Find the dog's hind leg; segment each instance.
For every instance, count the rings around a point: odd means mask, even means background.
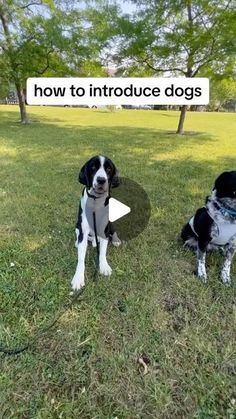
[[[110,276],[112,272],[112,270],[107,261],[106,256],[107,249],[108,243],[108,239],[100,238],[100,243],[99,262],[99,272],[104,275],[106,276]]]
[[[119,238],[116,232],[112,223],[110,222],[109,221],[107,228],[107,233],[105,234],[108,234],[110,239],[110,240],[115,247],[119,247],[122,243],[122,242]]]
[[[122,243],[122,242],[119,238],[116,232],[114,232],[111,237],[111,241],[112,243],[115,247],[119,247]]]
[[[204,283],[207,282],[207,276],[205,263],[206,261],[206,253],[207,243],[198,241],[197,254],[197,275]]]
[[[95,248],[97,246],[96,243],[95,235],[89,234],[88,237],[88,241],[91,242],[93,248],[94,247]]]
[[[234,237],[230,240],[230,242],[227,246],[225,253],[225,257],[223,265],[221,272],[221,278],[222,282],[226,285],[230,285],[231,282],[230,273],[231,268],[232,260],[236,251],[236,236],[232,236]]]

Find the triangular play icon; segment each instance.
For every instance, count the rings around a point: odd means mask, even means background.
[[[110,198],[109,203],[109,221],[112,222],[113,222],[117,220],[122,217],[131,212],[131,210],[128,206],[113,198]]]

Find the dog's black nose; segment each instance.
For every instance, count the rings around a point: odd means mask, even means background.
[[[97,178],[97,182],[99,185],[103,185],[106,181],[107,180],[103,177],[99,177]]]

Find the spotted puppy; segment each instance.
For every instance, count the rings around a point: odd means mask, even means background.
[[[224,284],[229,285],[231,281],[230,274],[231,263],[236,250],[236,171],[223,172],[216,180],[214,187],[210,196],[206,198],[206,206],[198,209],[196,213],[183,228],[181,236],[186,245],[197,249],[197,275],[203,282],[207,282],[207,276],[205,264],[206,250],[223,248],[225,258],[221,272],[221,278]]]
[[[93,246],[96,246],[94,226],[94,213],[96,218],[96,226],[99,245],[99,272],[107,276],[111,275],[112,270],[107,261],[106,256],[109,237],[115,246],[119,246],[121,242],[108,219],[108,208],[111,188],[119,186],[119,180],[117,170],[113,162],[108,158],[104,156],[95,156],[88,161],[82,168],[79,175],[79,182],[85,185],[80,202],[77,224],[76,225],[76,246],[78,249],[78,261],[76,271],[72,281],[72,287],[73,291],[77,291],[84,286],[85,260],[88,240],[92,241]]]

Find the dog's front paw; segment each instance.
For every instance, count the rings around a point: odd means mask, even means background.
[[[231,285],[231,279],[229,274],[223,270],[222,269],[221,275],[221,279],[224,285],[229,286]]]
[[[72,287],[72,289],[74,292],[78,292],[82,287],[84,287],[85,284],[84,279],[84,275],[77,275],[75,274],[73,278],[71,283]]]
[[[207,281],[207,275],[206,271],[204,267],[200,266],[199,268],[198,266],[197,274],[198,278],[204,283],[208,282]]]
[[[104,262],[100,264],[99,269],[100,274],[107,276],[110,276],[112,272],[112,270],[108,263],[106,262]]]

